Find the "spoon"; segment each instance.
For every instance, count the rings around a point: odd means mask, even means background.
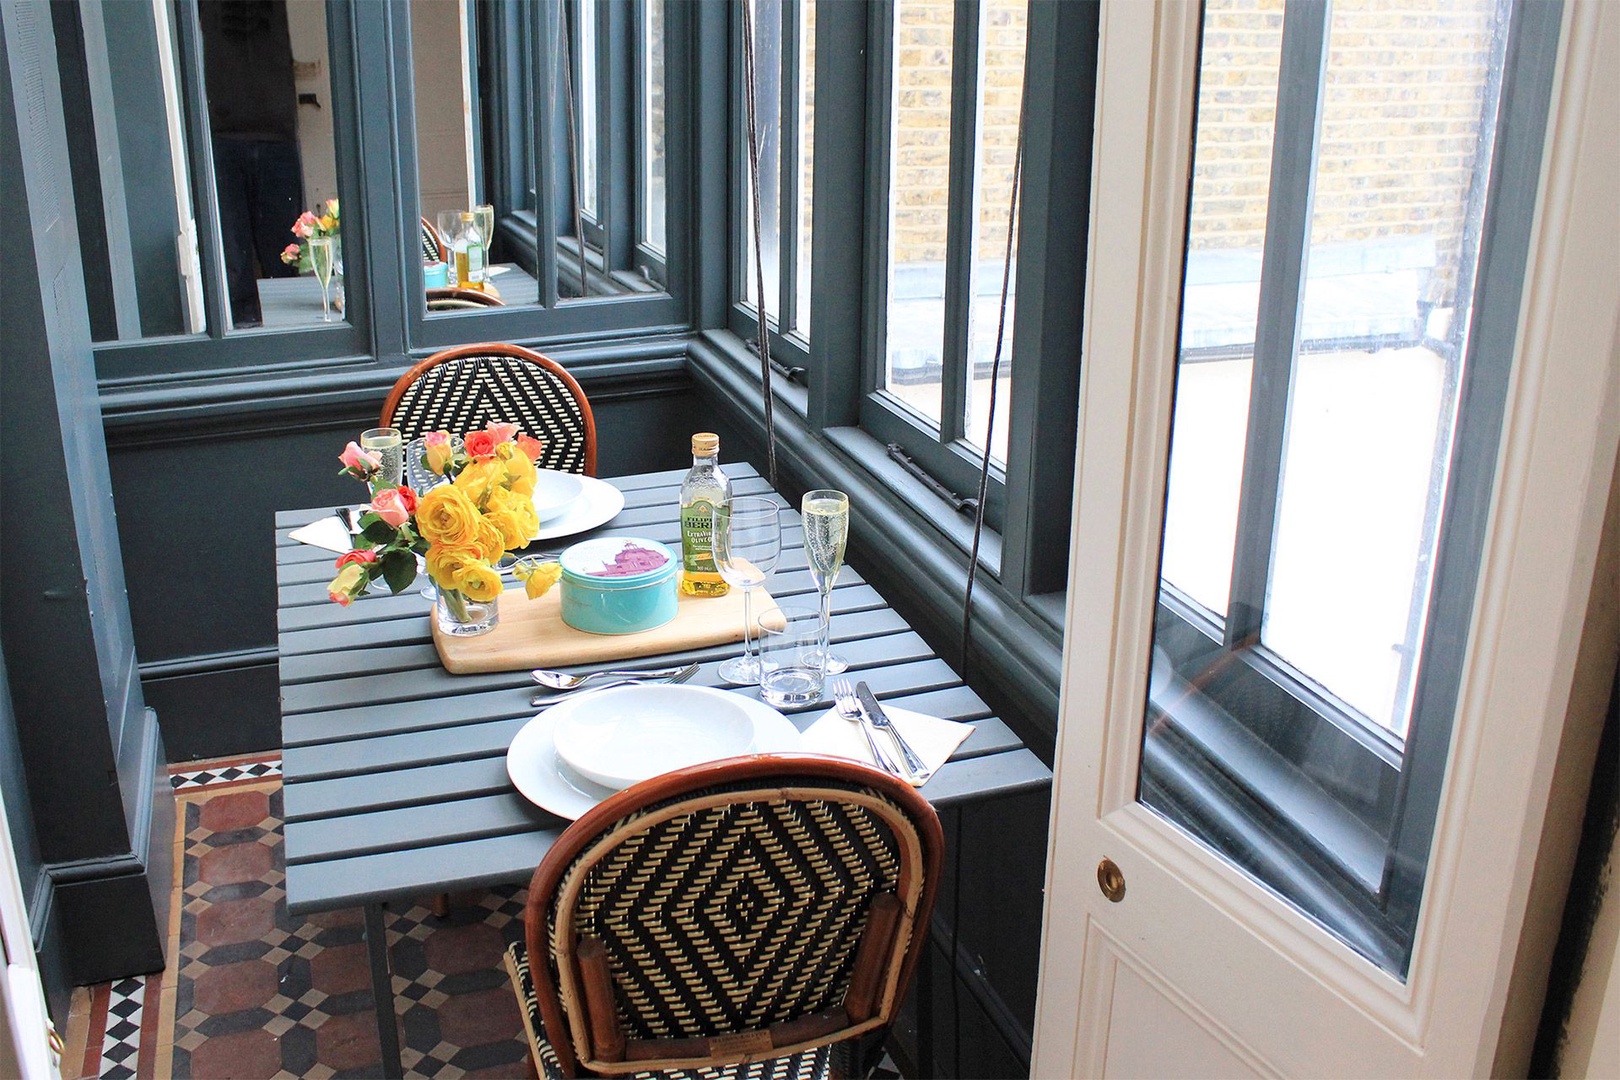
[[[578,675],[546,669],[535,669],[530,673],[534,682],[554,690],[565,691],[576,689],[600,678],[684,681],[697,671],[697,663],[661,669],[601,670]]]

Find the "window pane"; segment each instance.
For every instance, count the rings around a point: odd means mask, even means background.
[[[799,60],[797,169],[799,188],[796,210],[797,219],[796,238],[796,309],[792,328],[807,340],[810,336],[814,110],[816,0],[798,0],[800,56]]]
[[[1498,5],[1494,0],[1448,3],[1415,13],[1380,0],[1335,0],[1302,318],[1303,343],[1296,363],[1263,639],[1276,652],[1368,717],[1403,735],[1409,683],[1421,634],[1450,442],[1463,325],[1478,255],[1477,215],[1487,179],[1489,143],[1481,138],[1496,110],[1490,71]]]
[[[598,212],[598,100],[596,10],[595,0],[581,0],[576,6],[578,14],[578,44],[576,54],[578,66],[575,84],[578,101],[578,116],[580,207],[586,215],[595,218]]]
[[[1214,0],[1206,5],[1199,89],[1197,145],[1189,223],[1187,265],[1162,568],[1163,578],[1214,615],[1225,616],[1230,589],[1269,189],[1283,15],[1282,0],[1255,5],[1235,0]]]
[[[642,28],[642,114],[643,120],[641,155],[642,218],[641,225],[641,241],[662,255],[666,250],[666,227],[665,70],[665,0],[646,0]]]
[[[980,48],[974,234],[968,350],[966,432],[972,444],[983,448],[989,423],[990,376],[995,358],[1004,273],[1007,263],[1009,217],[1023,88],[1028,0],[986,0],[981,9]],[[1007,455],[1009,380],[1007,360],[1011,357],[1015,272],[1006,279],[1008,293],[1002,342],[1002,384],[997,391],[997,410],[992,457],[1004,463]],[[1013,262],[1016,267],[1016,238],[1014,234]]]
[[[760,191],[759,245],[764,261],[765,312],[768,322],[777,323],[780,318],[780,234],[782,75],[782,19],[787,8],[780,0],[749,0],[752,17],[755,81],[755,119],[758,148],[758,179]],[[747,134],[745,128],[741,154],[743,181],[743,228],[746,274],[742,294],[750,306],[758,310],[758,275],[754,240],[753,195],[749,179]]]
[[[954,3],[950,0],[897,0],[894,11],[893,86],[890,121],[890,157],[885,364],[884,388],[937,426],[941,420],[945,271],[948,218]]]

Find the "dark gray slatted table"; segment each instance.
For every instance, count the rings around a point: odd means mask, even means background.
[[[327,600],[326,584],[334,574],[332,553],[288,539],[288,532],[333,511],[323,508],[277,514],[278,633],[283,724],[283,775],[287,903],[293,915],[363,906],[384,1068],[391,1077],[401,1072],[383,918],[386,902],[481,886],[525,881],[567,823],[518,796],[507,778],[504,756],[512,737],[535,714],[528,671],[455,676],[442,669],[429,634],[429,601],[414,587],[400,596],[368,595],[346,609]],[[886,703],[976,724],[975,731],[921,791],[938,806],[1043,788],[1052,774],[856,572],[846,566],[832,595],[832,636],[838,651]],[[626,495],[625,509],[592,535],[634,535],[678,546],[677,493],[683,470],[611,479]],[[797,514],[790,509],[785,520],[782,558],[767,587],[776,599],[815,603]],[[693,685],[723,686],[714,669],[740,646],[727,645],[644,659],[646,666],[693,660],[702,663]],[[768,484],[744,465],[726,465],[737,494],[772,494]],[[826,707],[819,704],[789,716],[802,729]]]

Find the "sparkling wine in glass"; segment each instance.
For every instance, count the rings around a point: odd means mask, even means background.
[[[322,290],[323,314],[323,322],[331,322],[329,288],[334,266],[334,256],[333,241],[332,237],[311,237],[309,241],[311,266]]]
[[[849,525],[849,500],[847,494],[836,490],[818,489],[805,493],[801,505],[805,551],[809,568],[820,594],[821,629],[818,650],[825,674],[836,674],[847,670],[847,662],[830,651],[830,594],[843,564]]]
[[[474,207],[475,224],[483,240],[483,262],[487,284],[490,262],[489,255],[493,240],[493,232],[495,220],[495,211],[493,206],[489,204],[480,204]]]
[[[369,429],[363,433],[360,442],[362,449],[375,453],[380,457],[381,464],[376,483],[381,486],[398,487],[403,481],[404,445],[401,432],[395,427]]]
[[[714,508],[712,516],[712,543],[716,570],[728,584],[743,593],[744,650],[742,655],[725,661],[718,669],[719,675],[728,682],[740,685],[759,684],[762,667],[753,644],[754,621],[751,608],[751,593],[761,585],[777,563],[781,546],[780,507],[767,497],[750,496],[735,498]]]

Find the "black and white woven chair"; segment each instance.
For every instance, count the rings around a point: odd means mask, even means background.
[[[437,229],[425,216],[420,219],[422,256],[425,263],[432,262],[446,261],[446,249],[442,242]]]
[[[519,346],[492,342],[455,347],[433,355],[410,369],[395,384],[384,403],[379,424],[398,428],[407,441],[441,429],[459,435],[493,421],[516,423],[520,431],[544,443],[538,466],[593,476],[596,471],[596,435],[592,411],[583,389],[569,373],[549,358]]]
[[[532,876],[526,910],[526,941],[509,947],[507,961],[540,1076],[733,1077],[752,1080],[848,1075],[880,1042],[896,1015],[924,945],[944,851],[935,810],[908,784],[858,763],[809,755],[754,755],[688,768],[635,785],[600,804],[565,831]]]

